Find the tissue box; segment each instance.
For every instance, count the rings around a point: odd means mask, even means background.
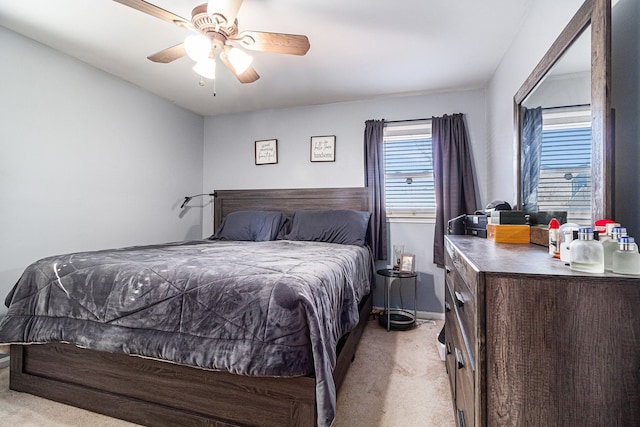
[[[492,224],[487,224],[487,238],[496,242],[507,243],[530,243],[530,225]]]

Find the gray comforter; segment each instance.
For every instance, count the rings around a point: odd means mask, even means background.
[[[358,303],[369,291],[371,280],[371,260],[368,248],[327,243],[284,241],[260,242],[230,242],[206,240],[54,256],[40,260],[29,266],[6,299],[9,310],[0,325],[0,343],[42,343],[56,341],[68,342],[91,349],[144,356],[207,369],[222,370],[244,375],[275,376],[315,375],[319,425],[330,425],[335,413],[335,388],[331,374],[336,360],[335,350],[338,339],[355,326],[358,320]]]

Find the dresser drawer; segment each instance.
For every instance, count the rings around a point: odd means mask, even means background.
[[[475,361],[474,354],[476,342],[475,319],[476,302],[474,296],[466,282],[465,282],[456,269],[450,269],[447,267],[445,280],[452,292],[451,296],[454,310],[459,319],[461,335],[471,354],[472,361]]]
[[[449,378],[452,398],[455,402],[456,391],[455,386],[455,374],[456,366],[455,351],[456,343],[462,342],[457,322],[458,322],[454,307],[453,294],[451,290],[447,284],[445,284],[445,365]]]
[[[475,356],[477,335],[476,312],[477,308],[476,293],[478,274],[465,258],[459,254],[455,248],[448,244],[445,253],[445,308],[446,334],[451,331],[450,343],[453,347],[451,354],[447,355],[447,366],[455,408],[456,426],[461,427],[475,426],[476,409],[475,404],[476,393],[475,374],[477,369]]]
[[[456,395],[455,399],[456,405],[456,420],[458,427],[469,427],[475,425],[475,410],[474,395],[475,391],[474,376],[474,371],[471,366],[471,362],[464,346],[454,348],[456,365],[455,382]]]
[[[466,259],[461,253],[456,250],[450,242],[446,240],[445,243],[446,248],[445,253],[445,262],[447,269],[453,270],[457,271],[459,275],[462,279],[462,283],[465,283],[471,293],[474,301],[477,297],[476,293],[477,291],[476,286],[479,274],[471,264]]]

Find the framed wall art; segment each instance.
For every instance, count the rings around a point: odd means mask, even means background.
[[[270,164],[274,164],[278,163],[277,139],[271,139],[269,140],[263,140],[255,141],[255,164],[258,165]]]
[[[336,135],[329,135],[327,136],[312,136],[310,146],[310,162],[335,162],[335,153]]]

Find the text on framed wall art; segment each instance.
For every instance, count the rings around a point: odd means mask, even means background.
[[[277,143],[277,139],[273,139],[269,140],[263,140],[255,141],[255,164],[258,165],[269,164],[273,164],[278,163]]]
[[[310,153],[310,162],[335,162],[335,153],[336,135],[329,135],[327,136],[311,136]]]

